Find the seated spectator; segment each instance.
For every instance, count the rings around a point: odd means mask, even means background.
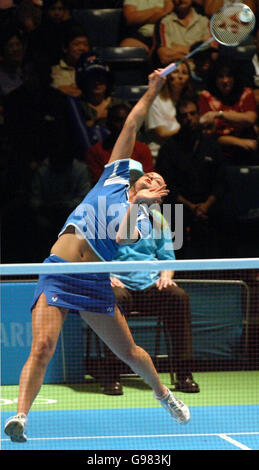
[[[77,63],[76,78],[77,86],[83,92],[80,100],[84,107],[86,114],[86,121],[87,125],[101,124],[105,124],[107,116],[108,108],[113,100],[112,93],[114,82],[114,77],[108,66],[98,59],[91,60],[87,55],[82,55]]]
[[[194,88],[195,92],[198,94],[204,89],[205,89],[207,85],[207,81],[210,68],[212,66],[213,62],[218,56],[218,49],[210,46],[208,48],[199,52],[195,53],[191,60],[190,69],[191,67],[191,75]],[[194,50],[202,44],[200,40],[199,42],[195,43],[191,46],[190,51]]]
[[[67,0],[45,0],[43,5],[42,20],[38,28],[30,34],[26,56],[27,59],[33,59],[41,56],[48,57],[51,64],[52,65],[58,64],[62,56],[63,35],[66,29],[73,24],[77,24],[71,17],[67,18],[68,3]]]
[[[20,169],[20,178],[30,177],[32,169],[36,167],[45,159],[51,144],[49,137],[52,125],[61,128],[60,134],[70,134],[70,127],[67,102],[65,96],[58,90],[51,87],[51,79],[50,75],[51,69],[48,60],[41,58],[37,61],[32,61],[24,64],[23,69],[23,77],[24,83],[5,98],[4,103],[4,122],[7,139]]]
[[[91,173],[92,182],[95,184],[101,175],[105,166],[109,160],[113,147],[120,133],[127,116],[128,116],[131,107],[125,103],[118,103],[109,107],[106,125],[110,133],[103,141],[100,141],[86,151],[86,161]],[[144,143],[136,139],[132,159],[136,160],[142,163],[144,171],[148,172],[153,170],[153,162],[152,155],[148,146]]]
[[[172,343],[173,355],[170,361],[170,368],[171,378],[176,374],[175,390],[188,393],[199,392],[199,386],[194,380],[191,372],[192,348],[191,314],[189,297],[183,289],[179,288],[173,279],[174,271],[136,272],[130,273],[111,274],[111,283],[116,299],[125,311],[126,318],[128,313],[133,310],[140,312],[142,316],[159,315],[164,322]],[[170,228],[160,211],[152,210],[151,214],[153,229],[149,237],[129,246],[121,246],[116,256],[116,261],[141,261],[174,260],[175,258]],[[106,347],[104,375],[101,379],[104,386],[104,393],[110,395],[121,395],[123,391],[120,381],[120,362],[107,347]],[[138,165],[131,176],[131,181],[139,179],[139,167]],[[151,171],[150,176],[156,176]]]
[[[23,83],[22,74],[22,64],[24,56],[24,46],[22,38],[18,31],[14,29],[10,29],[9,31],[4,34],[1,38],[1,42],[0,55],[2,56],[2,60],[0,63],[0,100],[2,100],[2,97],[8,95],[12,91],[19,87]]]
[[[240,65],[223,59],[218,59],[213,65],[210,71],[208,81],[208,87],[200,93],[199,100],[199,106],[201,117],[201,122],[205,129],[208,128],[210,132],[215,133],[227,160],[228,164],[235,164],[240,165],[245,164],[249,165],[258,164],[258,152],[257,135],[255,129],[255,125],[257,117],[257,112],[254,94],[252,89],[244,86],[242,78],[243,71],[240,69]]]
[[[184,96],[193,96],[193,91],[191,79],[191,73],[188,64],[184,62],[173,72],[167,76],[166,82],[159,95],[155,99],[151,107],[150,108],[145,121],[145,140],[148,144],[151,150],[154,160],[156,159],[160,146],[167,141],[170,137],[178,132],[180,128],[179,122],[177,120],[175,107],[180,98]]]
[[[76,81],[77,87],[82,91],[81,95],[77,98],[70,96],[67,97],[70,111],[70,115],[72,126],[76,136],[80,153],[79,158],[85,160],[85,153],[87,149],[99,141],[104,139],[109,133],[106,127],[106,121],[109,106],[114,102],[117,102],[117,99],[113,98],[112,94],[114,78],[108,67],[100,60],[91,58],[86,54],[82,54],[76,66]]]
[[[174,271],[155,271],[151,272],[111,273],[111,283],[116,299],[125,312],[125,317],[132,310],[140,312],[144,316],[160,315],[169,334],[174,356],[170,358],[170,367],[171,379],[176,373],[175,389],[182,392],[191,393],[199,392],[199,385],[194,381],[191,370],[192,352],[192,340],[191,321],[190,300],[185,291],[177,286],[173,279]],[[152,210],[151,215],[153,230],[149,236],[130,246],[121,246],[116,256],[116,261],[141,261],[174,260],[175,258],[170,228],[160,211]],[[123,391],[120,379],[120,362],[109,349],[105,347],[105,356],[103,374],[99,379],[104,387],[104,393],[108,395],[121,395]],[[137,165],[131,172],[131,180],[133,184],[139,177],[141,166]],[[151,171],[150,176],[156,176]]]
[[[225,6],[226,2],[223,0],[203,0],[203,6],[205,14],[209,17],[210,17],[214,14],[221,8]],[[247,5],[251,8],[254,13],[256,13],[256,9],[257,1],[255,0],[241,0],[243,2],[239,2]]]
[[[46,154],[46,158],[35,171],[32,176],[30,199],[29,204],[32,211],[32,216],[35,220],[34,235],[37,239],[36,246],[37,244],[36,262],[40,262],[41,259],[48,254],[49,246],[50,241],[55,241],[61,225],[71,212],[82,200],[91,188],[91,184],[87,167],[85,163],[73,158],[73,150],[71,141],[68,135],[66,136],[60,133],[61,129],[55,126],[51,130],[49,138],[50,144],[48,152]]]
[[[76,65],[81,55],[90,53],[90,46],[88,38],[80,25],[73,25],[64,33],[63,46],[63,54],[59,64],[52,66],[52,86],[58,89],[67,95],[77,97],[81,95],[82,91],[77,87],[75,75],[76,75]]]
[[[123,39],[119,46],[126,47],[142,47],[149,53],[151,52],[153,43],[154,24],[173,10],[173,0],[124,0],[123,5],[123,12],[126,24],[123,34]]]
[[[192,0],[179,0],[174,3],[174,11],[166,16],[155,25],[155,53],[157,54],[157,58],[162,66],[165,66],[172,62],[176,62],[176,60],[182,59],[190,52],[190,48],[195,42],[208,40],[210,36],[209,21],[206,16],[198,14],[192,6]]]
[[[177,253],[178,258],[207,258],[230,257],[235,248],[231,221],[224,218],[224,197],[226,190],[224,167],[224,161],[220,146],[214,136],[203,133],[199,121],[200,117],[197,102],[188,99],[179,102],[177,106],[177,118],[181,126],[179,133],[169,139],[167,143],[161,147],[155,168],[164,178],[170,192],[165,202],[171,203],[172,212],[172,222],[175,218],[174,213],[175,204],[182,204],[183,210],[183,246]],[[181,223],[178,219],[174,224]],[[230,239],[232,243],[228,244]]]

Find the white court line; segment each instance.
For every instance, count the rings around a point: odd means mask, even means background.
[[[28,441],[56,440],[79,440],[102,439],[115,439],[152,438],[176,437],[206,437],[215,436],[220,437],[227,440],[226,438],[231,435],[259,435],[259,432],[237,432],[233,433],[222,433],[224,434],[216,433],[210,433],[188,434],[169,434],[147,435],[125,435],[123,436],[119,435],[109,436],[111,435],[103,436],[78,436],[56,437],[28,438]],[[1,439],[2,442],[11,440],[9,439]],[[232,441],[238,443],[239,445],[243,445],[232,439]],[[247,446],[246,449],[251,450]]]
[[[231,438],[230,436],[223,434],[219,434],[219,437],[229,442],[235,446],[243,450],[250,450],[252,449],[248,447],[236,440]]]

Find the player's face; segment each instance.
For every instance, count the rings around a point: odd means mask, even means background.
[[[165,182],[161,175],[155,172],[149,172],[144,175],[138,179],[135,185],[135,188],[137,191],[143,189],[148,189],[160,187],[165,185]]]

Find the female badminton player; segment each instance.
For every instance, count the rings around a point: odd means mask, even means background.
[[[40,275],[38,281],[32,306],[32,328],[33,338],[29,357],[23,368],[20,378],[17,415],[8,419],[5,425],[5,432],[14,442],[26,442],[25,428],[27,423],[27,416],[43,382],[47,366],[55,350],[61,328],[69,310],[79,311],[84,320],[119,358],[123,361],[152,388],[155,396],[177,422],[184,423],[189,422],[190,414],[188,407],[178,399],[162,384],[151,359],[147,352],[135,344],[127,324],[116,302],[110,283],[109,273],[99,274],[85,273],[87,274],[56,274]],[[108,261],[112,260],[119,244],[131,244],[148,234],[151,228],[146,208],[154,202],[161,202],[163,196],[168,194],[163,177],[153,172],[140,177],[131,188],[129,184],[130,170],[130,157],[132,153],[137,133],[151,104],[163,85],[165,80],[158,69],[150,75],[148,89],[131,111],[116,142],[109,161],[95,187],[89,192],[81,203],[68,218],[51,250],[50,255],[44,262],[48,263],[63,262],[96,262],[104,260]]]

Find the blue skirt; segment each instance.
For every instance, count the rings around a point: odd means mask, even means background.
[[[35,291],[31,310],[32,310],[41,294],[44,293],[48,302],[46,304],[68,309],[74,312],[84,311],[94,313],[99,313],[114,316],[114,312],[116,301],[113,291],[110,284],[110,273],[82,273],[76,274],[72,274],[47,274],[39,275],[38,282]],[[47,263],[67,262],[67,261],[55,255],[51,255],[43,261]]]

